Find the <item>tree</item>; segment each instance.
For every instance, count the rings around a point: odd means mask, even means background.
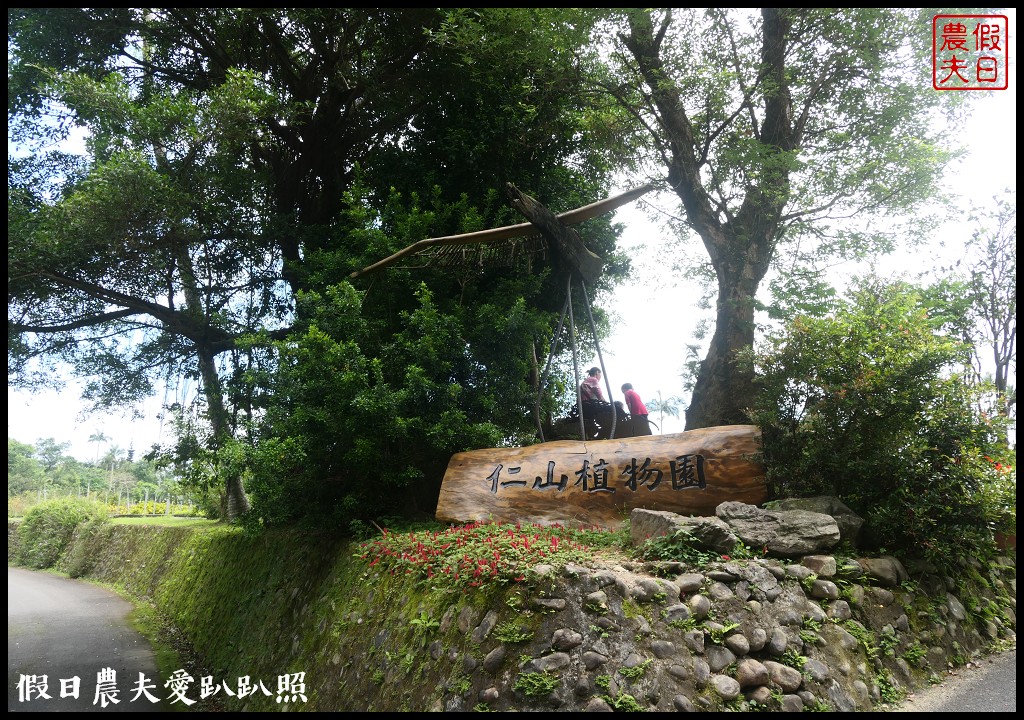
[[[18,164],[9,182],[11,222],[9,328],[15,377],[28,377],[27,360],[66,361],[92,380],[86,394],[102,405],[124,404],[150,392],[154,375],[182,373],[202,379],[211,447],[222,447],[234,433],[232,410],[227,403],[218,364],[243,373],[261,361],[259,342],[237,350],[241,337],[263,335],[263,346],[287,334],[282,325],[292,299],[279,288],[283,277],[295,290],[304,283],[300,255],[317,250],[357,158],[406,122],[422,98],[409,65],[425,44],[424,12],[298,11],[290,19],[272,12],[171,10],[10,12],[15,79],[29,78],[12,91],[14,118],[28,121],[47,99],[71,110],[71,119],[90,128],[90,164],[76,175],[49,175],[57,192],[36,190],[50,156],[37,156]],[[225,478],[228,518],[244,512],[248,504],[239,478]],[[50,41],[70,28],[81,52],[54,56]],[[286,100],[283,107],[264,87],[264,80]],[[301,81],[308,72],[319,73],[325,83]],[[47,130],[19,123],[19,128],[43,136]],[[111,73],[104,58],[117,61],[120,73]]]
[[[40,462],[34,457],[35,449],[32,445],[24,444],[9,438],[8,443],[8,498],[26,495],[30,492],[39,488],[44,480],[44,470]]]
[[[122,459],[123,449],[116,445],[112,445],[108,449],[103,461],[107,471],[107,492],[105,496],[107,502],[110,502],[110,493],[114,491],[115,485],[114,479],[115,477],[115,470],[120,466]]]
[[[47,499],[50,487],[58,483],[58,468],[62,461],[64,452],[70,448],[70,443],[57,443],[53,438],[37,439],[35,446],[35,455],[41,463],[44,471],[39,489],[41,499]]]
[[[1015,192],[1007,191],[995,199],[994,206],[971,218],[978,227],[964,246],[963,254],[952,266],[943,268],[943,274],[938,281],[924,289],[924,296],[947,331],[971,347],[970,367],[975,384],[991,381],[992,393],[982,399],[983,411],[996,414],[1009,421],[1008,432],[1015,420],[1016,314],[1016,251]]]
[[[647,403],[649,410],[659,413],[659,426],[662,432],[664,432],[664,417],[667,413],[670,417],[679,418],[682,399],[676,396],[663,399],[662,392],[658,390],[656,399]]]
[[[96,449],[94,465],[98,466],[99,462],[99,452],[100,444],[110,439],[100,430],[98,430],[89,436],[88,442],[95,443]]]
[[[970,303],[970,316],[980,334],[974,353],[979,374],[984,367],[992,368],[994,388],[997,394],[996,411],[1007,419],[1015,417],[1016,392],[1010,378],[1015,378],[1016,356],[1016,215],[1015,190],[995,199],[995,208],[979,221],[983,223],[967,244],[965,252],[967,297]],[[980,346],[984,347],[990,355],[986,359]]]
[[[65,452],[72,446],[70,442],[58,443],[54,438],[38,439],[35,444],[35,454],[43,466],[44,470],[49,473],[53,472],[63,458]]]
[[[1001,440],[1003,427],[979,411],[977,401],[987,388],[963,373],[970,347],[944,331],[944,320],[934,315],[924,293],[908,283],[856,278],[847,298],[827,317],[798,317],[768,337],[760,351],[746,355],[757,370],[758,397],[752,417],[762,430],[763,459],[772,498],[836,495],[867,520],[861,540],[880,547],[899,548],[941,564],[969,547],[975,556],[991,550],[991,524],[1015,524],[1015,478],[1012,455]]]
[[[758,15],[745,11],[714,8],[705,10],[633,9],[611,16],[622,23],[612,54],[616,73],[602,82],[648,131],[652,161],[667,169],[668,188],[679,197],[687,224],[702,240],[718,287],[715,331],[699,371],[686,417],[687,428],[746,422],[756,393],[752,369],[737,362],[737,352],[753,346],[757,293],[770,268],[785,255],[792,262],[785,280],[795,282],[804,273],[811,284],[819,278],[806,263],[834,252],[884,252],[895,232],[874,222],[909,212],[934,193],[942,168],[954,154],[945,150],[944,129],[931,122],[932,110],[958,93],[934,93],[929,78],[931,17],[922,9],[761,9]],[[900,48],[880,61],[879,47]],[[849,218],[866,219],[854,232]],[[717,42],[696,42],[713,36]]]
[[[311,320],[300,297],[329,292],[354,271],[422,237],[482,228],[510,211],[496,200],[492,178],[508,179],[572,206],[604,196],[610,172],[600,141],[614,136],[614,128],[593,133],[574,93],[577,50],[585,47],[590,26],[570,11],[561,19],[556,9],[166,9],[12,9],[9,13],[11,135],[23,146],[35,141],[32,154],[9,163],[9,362],[16,382],[40,383],[39,363],[68,363],[89,380],[87,395],[100,405],[121,405],[148,394],[157,378],[181,374],[201,380],[206,425],[180,437],[176,454],[206,452],[203,463],[223,481],[228,519],[248,507],[235,442],[255,443],[277,430],[258,426],[294,400],[275,392],[279,342],[307,333]],[[466,373],[458,377],[430,376],[427,384],[464,387],[482,406],[496,402],[485,372],[510,369],[522,376],[502,386],[509,403],[506,438],[519,436],[529,393],[530,360],[550,333],[551,317],[517,334],[514,347],[492,337],[496,318],[521,317],[520,301],[543,310],[552,298],[541,267],[531,279],[505,269],[480,273],[433,270],[428,276],[441,314],[460,316]],[[418,279],[399,271],[364,284],[358,312],[370,322],[365,357],[403,337],[416,316]],[[56,131],[41,113],[60,110],[60,122],[89,128],[85,159],[43,150]],[[380,382],[410,396],[420,382],[412,368],[389,367]],[[606,221],[593,223],[593,244],[613,260],[614,232]],[[402,443],[400,469],[422,462],[415,443]],[[489,421],[477,412],[457,421],[484,427]],[[480,428],[461,428],[450,437],[482,437]],[[311,467],[321,484],[333,468]],[[448,371],[440,362],[427,373]]]
[[[127,404],[149,393],[161,371],[176,367],[202,378],[214,443],[231,433],[216,364],[217,355],[232,351],[238,336],[266,329],[272,319],[257,306],[275,300],[266,296],[268,257],[254,241],[251,225],[240,216],[246,211],[229,197],[246,189],[221,152],[231,145],[218,136],[216,148],[211,138],[224,124],[208,112],[217,100],[186,102],[166,95],[144,106],[131,104],[128,88],[115,76],[100,84],[77,76],[64,83],[63,96],[92,124],[93,163],[83,180],[63,189],[63,196],[52,204],[37,196],[30,178],[13,173],[9,205],[15,216],[15,232],[11,232],[9,286],[14,296],[9,311],[9,328],[18,338],[10,353],[17,378],[29,360],[66,363],[89,376],[85,395],[101,406]],[[99,109],[108,103],[120,105],[122,112],[110,117]],[[244,507],[244,495],[229,483],[229,493]]]

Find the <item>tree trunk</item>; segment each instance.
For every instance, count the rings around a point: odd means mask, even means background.
[[[686,430],[750,422],[745,412],[754,399],[753,369],[744,369],[737,361],[737,353],[754,343],[754,303],[758,287],[768,269],[780,232],[782,211],[790,197],[791,152],[797,144],[792,122],[792,103],[785,73],[785,54],[790,27],[789,12],[766,7],[761,13],[764,19],[761,52],[764,95],[763,119],[757,135],[765,157],[755,179],[746,179],[743,199],[730,207],[710,195],[703,174],[709,163],[690,118],[678,83],[669,75],[661,56],[665,25],[656,33],[649,10],[636,10],[629,16],[630,34],[623,37],[647,86],[663,135],[656,137],[667,162],[669,183],[682,202],[689,225],[700,235],[719,281],[715,332],[707,354],[701,364],[692,398],[686,412]]]
[[[755,278],[744,279],[729,273],[719,275],[719,293],[717,305],[715,330],[706,357],[701,363],[696,383],[685,415],[687,431],[697,428],[750,423],[746,411],[754,401],[754,375],[752,367],[746,368],[737,362],[737,352],[752,346],[754,338],[754,314],[753,299],[758,283],[763,275],[763,271]]]
[[[250,509],[249,502],[242,486],[241,478],[236,475],[233,475],[226,480],[227,506],[227,516],[229,520],[233,520],[246,512]]]
[[[203,391],[207,401],[209,415],[215,444],[219,447],[223,442],[232,436],[228,421],[227,411],[224,404],[221,384],[216,369],[213,354],[200,349],[199,362],[203,385]],[[226,519],[230,522],[251,509],[239,476],[233,474],[225,480],[225,501]]]

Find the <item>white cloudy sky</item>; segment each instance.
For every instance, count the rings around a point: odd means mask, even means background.
[[[601,347],[607,377],[617,399],[622,399],[618,389],[623,382],[631,382],[645,400],[683,395],[681,373],[688,344],[695,342],[691,333],[700,313],[695,306],[699,296],[696,287],[671,274],[662,250],[668,232],[650,221],[636,203],[617,212],[616,219],[628,225],[622,243],[636,265],[633,279],[617,291],[613,306],[619,317],[613,335]],[[71,443],[70,454],[81,460],[92,460],[98,447],[87,438],[100,431],[122,450],[132,447],[141,455],[157,442],[170,442],[169,428],[158,419],[165,396],[153,398],[140,408],[143,418],[135,419],[115,415],[83,416],[77,390],[71,385],[64,392],[37,394],[8,390],[8,437],[30,444],[45,438]],[[1016,188],[1016,128],[1015,75],[1010,75],[1010,89],[984,97],[971,92],[974,107],[971,119],[962,126],[949,128],[958,140],[970,148],[970,156],[948,175],[960,193],[965,207],[990,205],[992,196],[1007,187]],[[900,255],[887,262],[891,271],[920,271],[934,265],[939,252],[934,245],[909,257]],[[970,238],[970,226],[947,227],[944,236],[948,251],[953,253],[961,238]],[[673,215],[678,211],[672,197],[647,196],[643,199]],[[661,432],[682,432],[683,420],[666,417]],[[584,368],[597,364],[597,357],[580,359]],[[1015,12],[1010,19],[1011,29],[1015,28]],[[1016,67],[1011,55],[1011,73]],[[170,400],[179,400],[171,390]]]

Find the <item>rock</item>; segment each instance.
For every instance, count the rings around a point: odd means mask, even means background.
[[[872,579],[888,587],[894,587],[898,586],[910,577],[900,560],[890,556],[875,558],[859,558],[857,561],[864,573]]]
[[[744,658],[737,663],[736,678],[742,688],[750,688],[756,686],[767,685],[770,679],[768,671],[764,664],[752,658]]]
[[[689,517],[673,512],[635,508],[630,515],[630,532],[632,545],[641,546],[646,540],[673,535],[678,532],[686,532],[702,547],[721,553],[729,553],[739,540],[730,530],[727,524],[715,517]]]
[[[800,687],[803,681],[803,677],[799,671],[791,667],[774,661],[766,660],[764,665],[768,671],[772,682],[778,686],[785,693],[792,693],[797,691]]]
[[[734,679],[728,676],[715,674],[711,677],[711,685],[715,691],[721,698],[727,702],[732,700],[739,696],[741,689],[739,683]]]
[[[817,554],[831,549],[839,542],[840,536],[838,525],[832,516],[804,510],[774,511],[766,510],[740,502],[731,501],[720,504],[716,509],[716,513],[745,544],[754,548],[766,548],[769,554],[779,557],[796,557],[811,554]]]
[[[765,503],[765,508],[781,510],[804,510],[828,515],[834,518],[839,529],[841,541],[855,546],[864,520],[837,498],[830,496],[819,496],[810,498],[791,498]]]

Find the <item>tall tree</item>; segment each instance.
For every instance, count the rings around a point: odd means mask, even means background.
[[[759,11],[714,8],[704,10],[632,9],[612,17],[622,22],[612,54],[617,72],[604,83],[648,130],[653,160],[667,170],[668,185],[681,201],[687,227],[701,237],[718,285],[715,328],[686,412],[687,428],[747,422],[755,391],[752,370],[736,362],[737,353],[753,343],[758,291],[773,263],[785,257],[801,261],[835,252],[882,251],[893,242],[891,227],[882,234],[880,219],[904,214],[933,194],[944,164],[951,156],[943,128],[932,122],[934,108],[959,93],[935,93],[929,80],[931,16],[919,9],[764,8]],[[860,232],[849,231],[849,218],[867,219]],[[880,57],[879,48],[894,49]]]
[[[53,438],[37,439],[35,446],[35,454],[47,472],[52,472],[58,465],[63,458],[64,454],[71,446],[69,442],[59,443]]]
[[[276,363],[275,346],[294,326],[305,333],[311,317],[296,300],[304,293],[326,291],[357,269],[398,249],[395,243],[483,227],[506,212],[494,199],[495,185],[506,178],[538,193],[541,200],[562,194],[559,210],[604,196],[610,168],[595,151],[610,133],[589,135],[572,89],[577,49],[585,47],[589,26],[549,10],[324,9],[69,9],[9,10],[9,116],[15,141],[40,143],[30,156],[11,163],[9,178],[9,359],[16,381],[40,382],[37,362],[68,362],[89,379],[88,395],[99,404],[122,404],[146,395],[159,375],[183,373],[201,380],[209,431],[206,445],[218,452],[253,428],[274,401],[266,386]],[[493,273],[458,276],[440,270],[431,277],[445,314],[485,298],[457,342],[484,352],[468,362],[477,378],[503,350],[524,378],[529,370],[518,360],[535,352],[532,339],[549,333],[530,330],[512,351],[493,338],[493,319],[511,315],[521,298],[543,305],[551,297],[532,281]],[[413,322],[418,278],[400,272],[367,286],[358,311],[372,320],[370,357]],[[89,128],[88,153],[79,161],[43,148],[56,131],[44,114],[62,110],[58,129],[74,124]],[[244,512],[247,503],[239,472],[224,470],[228,517]],[[603,253],[611,256],[615,235],[606,222],[595,224],[594,236]],[[403,226],[374,226],[380,217],[404,217]],[[457,378],[473,393],[483,386],[467,377]],[[384,382],[411,383],[402,372]]]
[[[647,403],[649,410],[659,414],[660,431],[664,434],[664,418],[666,414],[671,417],[678,418],[680,413],[681,398],[674,396],[663,398],[662,393],[659,389],[657,392],[657,398],[652,400]]]
[[[95,444],[95,450],[94,465],[99,465],[99,454],[100,444],[110,439],[104,434],[102,430],[98,430],[90,435],[88,441]]]
[[[41,486],[44,481],[44,470],[40,462],[35,457],[35,447],[9,438],[8,443],[8,493],[9,499],[16,496],[25,495]]]
[[[981,225],[967,245],[967,257],[971,265],[967,268],[972,310],[982,335],[977,345],[983,345],[990,356],[978,366],[992,368],[993,381],[997,395],[996,411],[1008,419],[1015,416],[1016,397],[1015,380],[1016,356],[1016,216],[1015,191],[996,198],[995,208],[981,221]],[[976,348],[975,353],[981,362],[984,355],[982,348]]]
[[[133,102],[128,84],[115,74],[98,83],[79,75],[60,80],[59,92],[89,129],[90,163],[81,181],[59,188],[61,194],[51,202],[34,182],[38,164],[18,161],[9,177],[9,331],[15,339],[8,353],[16,376],[28,377],[29,361],[71,365],[88,378],[85,396],[102,406],[126,404],[150,393],[155,379],[172,367],[201,378],[215,444],[232,434],[215,359],[234,350],[239,336],[261,332],[279,333],[288,302],[272,289],[280,275],[273,257],[262,246],[250,205],[237,200],[263,195],[252,174],[238,171],[229,124],[240,121],[238,104],[225,96],[238,86],[229,84],[200,97],[190,93],[149,93],[148,102]],[[240,512],[245,502],[240,487],[229,481],[228,496]]]
[[[972,363],[976,381],[991,380],[995,396],[990,409],[1009,420],[1015,418],[1016,396],[1015,382],[1016,358],[1016,216],[1015,191],[1007,190],[995,197],[992,206],[977,213],[971,218],[976,227],[971,237],[964,245],[962,256],[950,267],[945,268],[945,276],[927,289],[927,296],[947,328],[972,347]]]

